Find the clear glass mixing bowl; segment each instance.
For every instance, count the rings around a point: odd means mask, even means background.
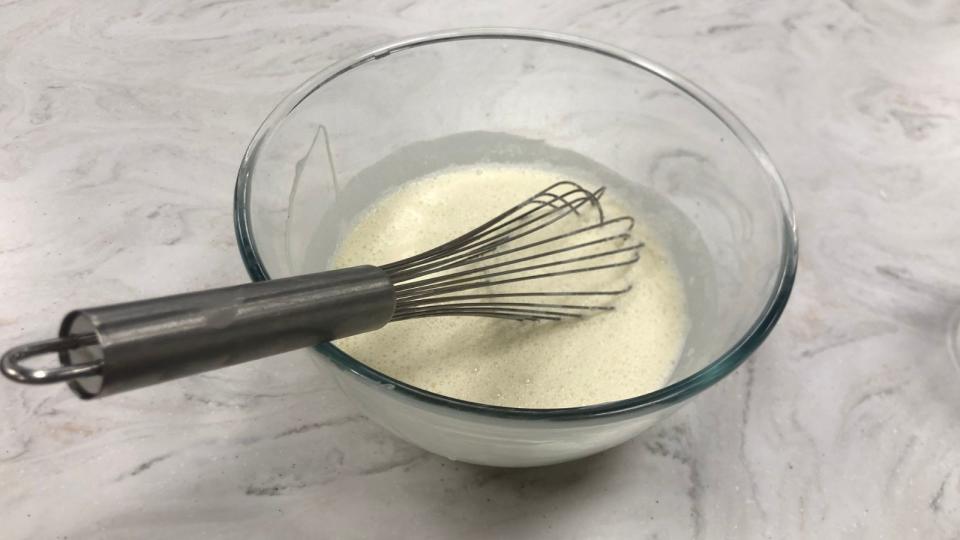
[[[539,164],[571,170],[590,182],[608,185],[622,198],[635,198],[642,218],[654,224],[677,256],[691,312],[691,327],[685,348],[671,383],[658,391],[615,402],[564,409],[519,409],[472,403],[432,393],[382,374],[329,343],[311,351],[319,365],[331,366],[340,385],[366,415],[403,439],[451,459],[497,466],[528,466],[555,463],[599,452],[636,435],[738,367],[767,336],[787,303],[797,265],[797,234],[791,205],[781,178],[757,140],[735,116],[706,92],[669,70],[632,53],[575,37],[535,31],[485,29],[442,32],[404,40],[342,61],[310,79],[281,102],[256,133],[239,168],[235,206],[236,229],[243,260],[254,281],[324,269],[351,219],[382,195],[402,183],[445,167],[487,162]]]

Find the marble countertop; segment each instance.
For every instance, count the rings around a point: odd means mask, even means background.
[[[411,447],[363,418],[332,382],[296,353],[96,402],[80,402],[63,386],[26,388],[0,381],[0,520],[5,538],[185,538],[291,537],[350,538],[943,538],[960,536],[960,378],[947,353],[946,324],[960,300],[960,5],[953,1],[817,0],[811,2],[566,0],[562,2],[394,0],[90,2],[6,0],[0,8],[0,344],[51,336],[67,308],[246,281],[234,243],[231,217],[233,180],[241,154],[261,119],[289,89],[338,58],[401,36],[449,27],[500,25],[545,28],[597,38],[651,57],[690,77],[731,107],[763,141],[787,180],[797,208],[802,244],[798,283],[785,315],[765,345],[747,364],[662,425],[619,448],[574,463],[532,470],[499,470],[454,463]]]

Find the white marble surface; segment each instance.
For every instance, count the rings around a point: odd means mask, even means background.
[[[802,259],[795,294],[777,330],[750,362],[661,427],[602,456],[535,470],[498,470],[456,464],[407,446],[360,416],[328,379],[297,355],[251,364],[97,402],[79,402],[63,386],[26,388],[0,381],[0,527],[4,538],[185,538],[291,537],[350,538],[960,538],[960,377],[950,363],[945,344],[946,319],[960,301],[960,6],[954,0],[662,1],[464,2],[433,0],[335,1],[93,2],[5,0],[0,9],[0,344],[52,335],[62,311],[74,307],[244,281],[231,225],[232,186],[239,158],[255,127],[280,97],[303,79],[342,56],[400,36],[453,26],[508,25],[562,30],[600,39],[647,55],[686,74],[726,102],[762,139],[789,182],[801,225]]]

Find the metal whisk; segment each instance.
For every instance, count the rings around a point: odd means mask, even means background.
[[[381,328],[389,322],[437,316],[477,316],[522,321],[555,321],[615,309],[603,300],[628,292],[629,285],[607,289],[576,286],[584,280],[578,275],[626,267],[637,262],[642,243],[631,241],[632,217],[607,218],[600,202],[604,189],[592,192],[572,182],[558,182],[465,234],[428,251],[384,266],[362,266],[172,296],[73,311],[64,317],[58,338],[21,345],[8,350],[0,361],[4,375],[17,382],[31,384],[66,382],[82,398],[100,397]],[[61,366],[31,369],[23,364],[28,358],[58,352]],[[549,280],[553,289],[530,291],[514,287],[536,280]]]

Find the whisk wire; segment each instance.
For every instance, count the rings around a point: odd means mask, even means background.
[[[475,248],[487,248],[492,249],[501,244],[519,237],[511,234],[525,226],[536,222],[566,208],[569,210],[559,215],[522,235],[531,234],[557,221],[570,213],[578,213],[577,208],[590,201],[598,210],[600,222],[605,221],[598,197],[603,194],[603,187],[594,194],[573,183],[564,181],[556,183],[480,226],[442,245],[409,258],[385,265],[381,268],[390,273],[416,269],[419,264],[458,253],[456,250]],[[559,195],[548,191],[563,185],[574,185],[574,189]],[[486,241],[482,239],[512,224],[521,221],[520,225],[506,232],[502,232]],[[523,222],[522,220],[546,207],[551,209],[547,213]],[[565,197],[576,193],[585,194],[582,198],[569,202]],[[535,207],[518,216],[511,217],[511,215],[522,210],[527,204]],[[539,197],[548,197],[549,201],[541,201]],[[555,206],[556,201],[561,201],[565,204]]]
[[[459,256],[452,256],[432,263],[417,267],[416,272],[430,271],[435,272],[448,270],[468,264],[472,264],[505,256],[515,253],[566,239],[612,225],[623,222],[628,224],[625,231],[632,229],[634,221],[632,217],[621,217],[615,219],[589,226],[580,228],[573,231],[505,250],[481,253],[469,252]],[[536,258],[587,247],[610,241],[630,239],[629,234],[623,233],[606,237],[520,259],[516,259],[510,262],[515,263]],[[413,270],[405,270],[391,274],[398,281],[405,281],[411,274]]]
[[[437,247],[405,259],[382,266],[393,283],[396,299],[393,321],[436,316],[476,316],[525,321],[554,320],[582,317],[586,314],[611,311],[613,306],[594,304],[590,300],[613,297],[629,292],[630,286],[605,290],[504,291],[497,288],[512,284],[630,266],[638,261],[643,242],[630,242],[635,219],[626,215],[607,220],[600,200],[606,188],[590,191],[573,182],[561,181],[546,188],[483,224]],[[549,234],[550,228],[565,219],[583,219],[588,208],[596,213],[596,222]],[[563,298],[581,298],[587,303],[564,301]],[[621,228],[615,234],[605,231]],[[539,233],[547,238],[532,238]],[[491,292],[473,292],[482,289]]]
[[[486,280],[482,283],[489,285],[506,283],[511,281],[496,281],[488,279],[502,276],[515,274],[584,261],[638,250],[642,243],[618,249],[576,257],[563,259],[496,272],[490,272],[490,270],[518,263],[523,261],[568,251],[568,249],[562,249],[540,255],[535,255],[511,261],[481,267],[439,277],[396,286],[398,301],[406,297],[408,293],[415,294],[424,287],[441,284],[452,285],[472,281],[474,276],[479,274]],[[612,264],[572,269],[556,272],[540,274],[534,274],[514,279],[519,280],[537,279],[570,273],[575,273],[631,265],[639,260],[639,254],[627,260]]]

